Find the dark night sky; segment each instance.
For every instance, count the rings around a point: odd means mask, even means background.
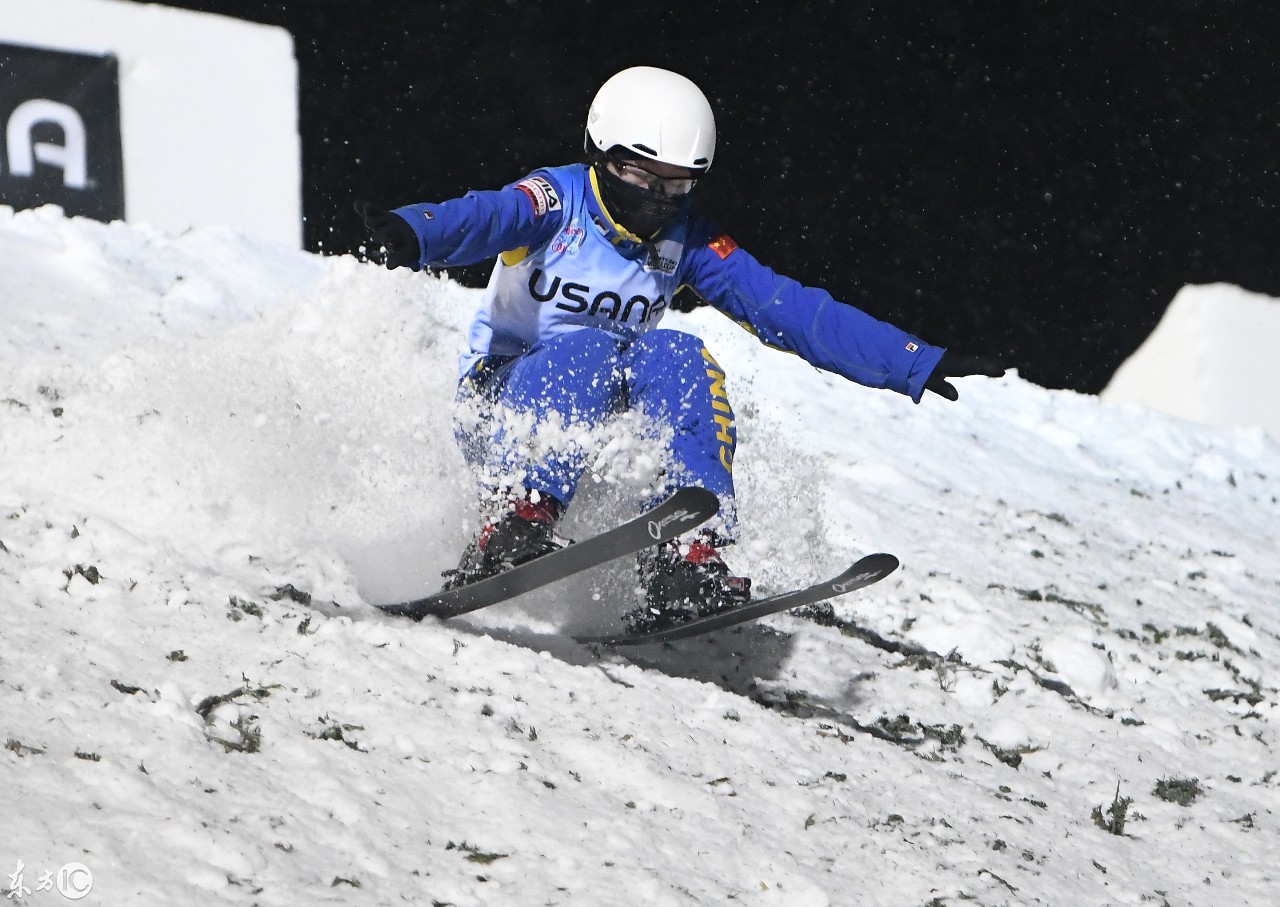
[[[1280,15],[1263,3],[935,0],[931,2],[649,3],[388,0],[374,5],[332,0],[180,0],[171,4],[281,25],[293,32],[300,66],[306,244],[311,251],[352,252],[365,239],[350,202],[363,197],[387,207],[500,186],[534,167],[579,159],[585,111],[598,85],[616,70],[641,63],[677,69],[702,86],[718,113],[717,163],[698,189],[705,209],[762,261],[940,345],[1001,358],[1040,385],[1096,392],[1149,332],[1181,285],[1222,280],[1280,297],[1280,105],[1275,52],[1280,43]],[[454,274],[474,286],[488,276],[486,266]]]

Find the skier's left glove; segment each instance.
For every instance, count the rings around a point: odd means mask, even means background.
[[[385,265],[389,270],[399,267],[408,267],[416,271],[420,269],[421,248],[418,237],[407,221],[398,215],[375,206],[368,202],[357,200],[354,206],[357,213],[361,216],[375,243],[386,250]]]
[[[926,382],[925,389],[938,394],[951,401],[958,401],[959,393],[948,379],[975,375],[991,377],[1001,377],[1005,372],[1005,365],[997,360],[985,357],[968,356],[945,351]]]

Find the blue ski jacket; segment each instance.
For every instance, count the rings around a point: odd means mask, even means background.
[[[472,265],[497,256],[494,270],[469,334],[470,351],[460,359],[463,376],[490,358],[517,356],[558,333],[594,326],[632,340],[657,324],[678,289],[686,285],[710,305],[753,332],[764,344],[797,354],[813,365],[869,387],[893,389],[919,402],[927,380],[944,351],[819,290],[767,268],[686,202],[674,221],[646,243],[615,222],[601,202],[594,171],[585,163],[538,170],[500,190],[476,191],[446,202],[408,205],[394,211],[411,225],[421,244],[417,268]]]

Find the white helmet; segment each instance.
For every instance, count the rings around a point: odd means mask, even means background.
[[[642,157],[703,172],[711,166],[715,145],[715,128],[713,111],[705,96],[691,80],[671,71],[641,65],[621,71],[606,81],[597,92],[589,110],[586,129],[586,148],[606,152],[620,145]]]

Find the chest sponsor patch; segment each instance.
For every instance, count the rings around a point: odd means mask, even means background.
[[[709,248],[716,253],[718,257],[722,260],[726,258],[734,251],[738,249],[736,242],[726,233],[721,233],[711,240],[708,244]]]
[[[560,210],[561,203],[555,190],[551,183],[543,177],[534,176],[521,181],[516,184],[516,188],[524,192],[531,202],[535,215],[540,217],[551,211]]]
[[[576,255],[585,236],[585,231],[576,218],[556,236],[549,247],[551,252],[558,254]]]
[[[664,274],[671,275],[676,272],[683,250],[683,244],[673,240],[664,240],[649,248],[644,268],[649,271],[657,271]]]

